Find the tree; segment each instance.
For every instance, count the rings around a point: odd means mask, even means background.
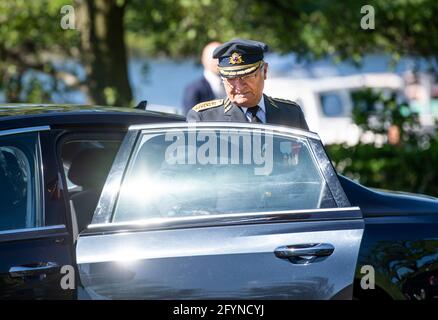
[[[55,90],[57,80],[65,76],[61,73],[57,73],[50,62],[52,57],[49,53],[56,53],[61,51],[60,48],[70,48],[72,43],[74,43],[70,33],[62,33],[58,23],[53,23],[53,21],[59,21],[55,3],[46,1],[40,2],[30,2],[19,0],[14,2],[8,1],[0,1],[0,73],[2,76],[0,79],[0,85],[3,89],[7,100],[11,102],[15,102],[26,100],[30,90],[25,86],[25,76],[30,70],[43,73],[50,74],[54,80],[47,91]],[[36,85],[35,74],[31,74],[32,81]]]
[[[257,39],[268,43],[272,50],[284,53],[293,51],[308,59],[329,55],[337,59],[350,59],[359,62],[364,54],[372,52],[388,52],[396,58],[407,55],[429,59],[437,68],[438,36],[438,2],[431,0],[370,0],[366,3],[375,9],[375,29],[363,30],[361,26],[363,3],[356,1],[298,0],[231,0],[225,1],[203,0],[80,0],[58,0],[14,1],[0,0],[0,69],[2,76],[0,83],[9,101],[20,101],[32,99],[49,99],[49,94],[36,94],[38,90],[46,92],[79,88],[87,94],[90,103],[127,105],[131,101],[132,95],[128,78],[126,40],[133,52],[140,50],[150,55],[165,55],[176,58],[197,55],[206,43],[213,40],[226,41],[236,36]],[[61,7],[68,4],[74,6],[78,21],[76,30],[63,30],[59,24]],[[79,61],[85,68],[85,78],[64,64],[56,67],[52,60],[55,55]],[[29,70],[40,71],[51,78],[50,85],[45,87],[38,84],[38,78],[29,85],[23,85]]]
[[[396,58],[407,55],[426,58],[436,63],[438,48],[438,19],[433,18],[438,15],[438,2],[431,0],[374,0],[366,1],[286,0],[265,1],[261,0],[236,0],[222,1],[202,0],[196,1],[180,0],[132,1],[128,8],[126,23],[131,45],[141,45],[150,54],[163,54],[178,57],[199,52],[204,44],[213,40],[226,41],[234,37],[245,37],[257,39],[268,43],[273,50],[284,53],[293,51],[308,59],[318,58],[329,55],[338,60],[350,59],[359,63],[364,54],[386,52]],[[361,21],[365,14],[361,10],[365,4],[374,7],[375,28],[366,30],[361,28]]]
[[[79,10],[80,28],[81,32],[80,43],[81,60],[86,70],[88,86],[86,87],[88,94],[92,99],[91,103],[104,104],[129,105],[132,99],[132,93],[128,78],[127,57],[125,42],[124,21],[124,17],[126,5],[126,1],[110,0],[78,0]]]
[[[123,25],[126,1],[80,0],[76,3],[59,0],[46,0],[30,1],[18,0],[16,1],[0,1],[0,72],[3,76],[0,80],[0,87],[4,90],[7,102],[27,101],[36,102],[50,102],[50,93],[70,89],[80,89],[88,95],[89,104],[109,104],[130,105],[132,94],[128,79],[126,50]],[[60,9],[66,5],[74,5],[77,23],[75,29],[65,31],[60,24],[62,16]],[[56,63],[57,58],[79,61],[84,66],[86,77],[81,77],[77,70],[69,65]],[[41,76],[45,76],[45,81],[41,81]],[[34,92],[38,88],[41,95]],[[44,87],[43,82],[50,83]]]

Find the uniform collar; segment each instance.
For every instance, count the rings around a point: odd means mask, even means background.
[[[266,110],[264,98],[264,96],[263,94],[260,100],[257,105],[259,106],[259,109],[257,113],[257,117],[264,123],[266,123]],[[246,117],[247,112],[248,108],[244,107],[239,107],[243,112]]]
[[[258,105],[263,112],[266,113],[266,109],[264,101],[264,96],[263,94],[260,100],[257,105]],[[246,115],[246,112],[248,108],[244,107],[240,107]]]

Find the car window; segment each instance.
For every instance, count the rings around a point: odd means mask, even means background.
[[[21,134],[9,135],[0,137],[0,204],[1,208],[0,215],[0,231],[29,228],[41,226],[43,222],[38,195],[40,191],[40,179],[38,151],[38,133]]]
[[[144,134],[139,141],[121,186],[119,197],[113,217],[114,222],[160,218],[258,212],[265,212],[335,207],[335,203],[318,168],[306,139],[298,137],[283,136],[242,130],[220,130],[200,129],[196,131],[179,131],[163,133]]]
[[[340,95],[336,93],[332,92],[327,92],[325,93],[320,93],[320,99],[322,111],[324,116],[329,117],[338,117],[343,115],[344,111],[342,100]]]

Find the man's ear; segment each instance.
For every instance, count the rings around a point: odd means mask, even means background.
[[[268,63],[265,62],[264,65],[264,80],[268,79],[267,78]]]

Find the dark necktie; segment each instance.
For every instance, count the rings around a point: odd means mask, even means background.
[[[260,108],[258,105],[254,107],[252,107],[247,109],[247,113],[250,115],[251,123],[262,123],[262,121],[257,117],[257,113]]]

